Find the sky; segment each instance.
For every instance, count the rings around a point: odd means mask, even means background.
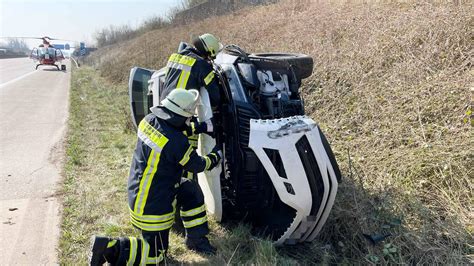
[[[33,37],[39,37],[48,36],[52,38],[59,38],[67,40],[80,41],[84,41],[92,46],[94,33],[101,29],[110,25],[114,25],[118,26],[127,24],[136,27],[145,19],[154,15],[166,16],[170,9],[181,3],[181,0],[69,0],[0,0],[0,37],[14,37],[18,36]],[[32,47],[37,45],[42,41],[38,40],[30,40],[26,43]]]

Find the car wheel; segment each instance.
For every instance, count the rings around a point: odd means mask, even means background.
[[[61,69],[62,71],[66,71],[66,65],[61,65]]]
[[[303,79],[311,76],[313,69],[313,60],[310,56],[302,54],[284,53],[259,53],[255,54],[252,54],[248,57],[259,58],[263,58],[282,61],[289,63],[293,68],[298,79]]]

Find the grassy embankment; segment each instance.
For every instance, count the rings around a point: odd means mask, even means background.
[[[263,264],[300,262],[397,263],[456,264],[473,262],[473,185],[472,100],[474,77],[472,68],[474,12],[472,3],[459,5],[422,3],[384,4],[342,4],[289,2],[240,11],[236,14],[213,18],[191,25],[154,31],[147,35],[100,51],[100,69],[103,76],[118,85],[111,85],[88,69],[77,70],[73,76],[70,130],[65,188],[65,211],[61,244],[61,259],[63,263],[83,262],[87,253],[88,237],[92,234],[128,235],[137,233],[128,224],[125,187],[130,157],[136,139],[128,126],[126,78],[130,67],[136,65],[153,68],[161,67],[180,41],[189,39],[190,33],[214,32],[225,43],[235,43],[252,52],[275,51],[299,52],[311,55],[315,60],[314,75],[305,81],[302,91],[306,101],[306,110],[322,127],[332,144],[345,178],[328,221],[318,239],[310,245],[275,250],[268,241],[250,237],[246,227],[226,228],[213,224],[212,241],[222,250],[216,257],[201,257],[185,250],[178,236],[172,236],[171,258],[178,263],[256,263]],[[388,233],[392,235],[380,244],[371,245],[362,234]]]

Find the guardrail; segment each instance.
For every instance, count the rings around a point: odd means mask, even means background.
[[[70,57],[71,59],[75,64],[78,69],[80,66],[81,65],[77,63],[79,62],[75,61],[77,60],[73,58],[75,57],[70,56],[72,57]]]

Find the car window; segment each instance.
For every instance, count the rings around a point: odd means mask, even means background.
[[[233,101],[238,101],[247,102],[244,90],[237,73],[235,69],[232,66],[224,65],[223,68],[227,76],[227,78],[230,88],[232,96]]]

